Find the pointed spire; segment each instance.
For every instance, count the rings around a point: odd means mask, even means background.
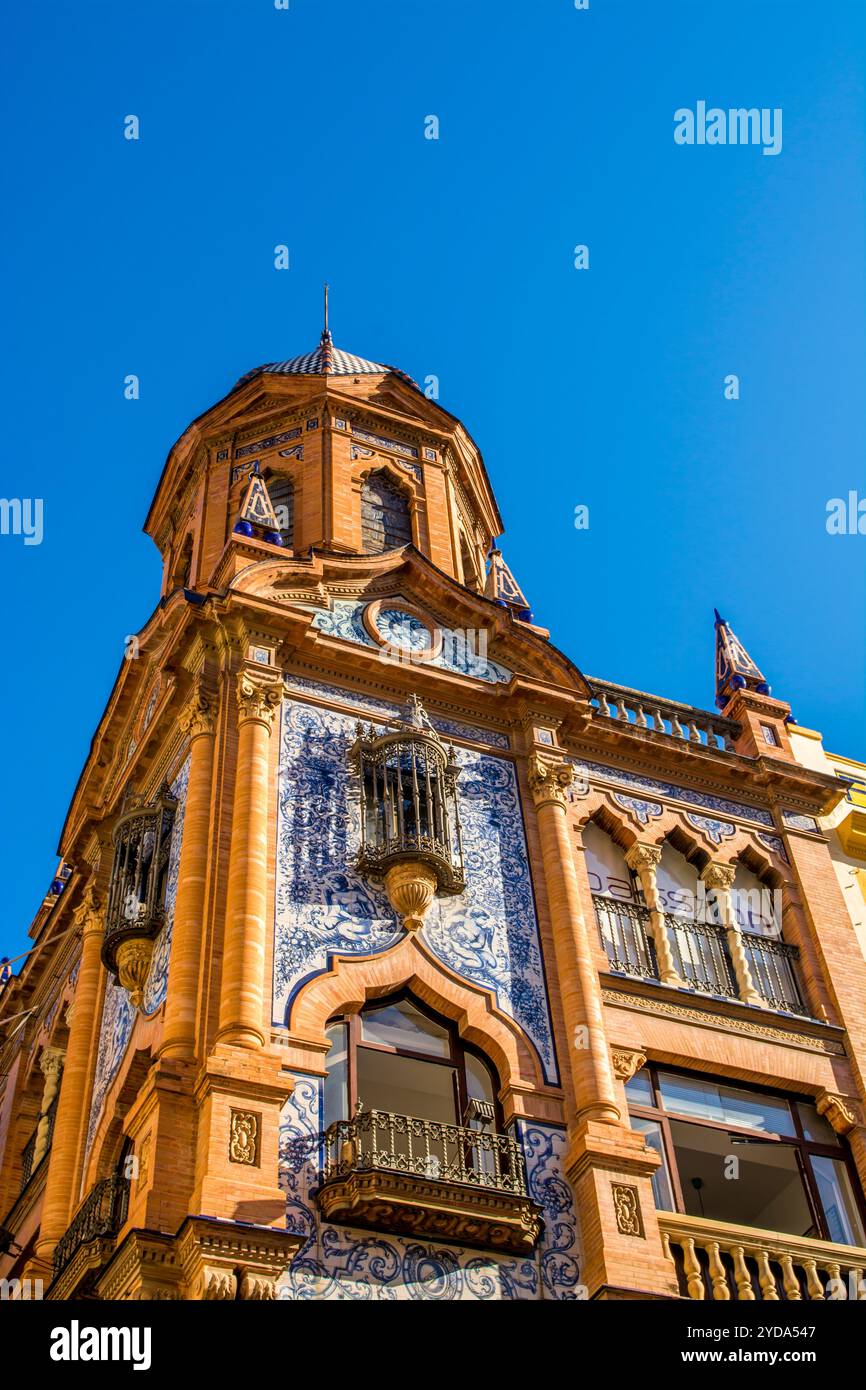
[[[329,326],[329,285],[325,281],[323,289],[323,327],[320,342],[322,361],[322,370],[326,374],[332,370],[333,364],[333,344]]]
[[[533,622],[533,616],[526,598],[504,559],[500,550],[493,547],[488,556],[490,563],[484,590],[485,596],[502,606],[510,608],[521,621]]]
[[[737,690],[747,689],[763,695],[770,695],[770,687],[760,669],[747,652],[726,621],[722,618],[717,609],[714,609],[716,637],[716,704],[720,709],[724,708]]]

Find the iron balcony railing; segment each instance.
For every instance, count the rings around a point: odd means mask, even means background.
[[[633,902],[627,902],[603,895],[593,895],[600,936],[612,970],[640,978],[659,979],[655,951],[649,929],[649,911],[645,905]]]
[[[744,932],[742,938],[756,988],[763,999],[774,1009],[808,1016],[798,983],[796,962],[799,956],[798,948],[776,939]]]
[[[738,997],[738,985],[723,929],[717,925],[690,920],[671,914],[665,914],[665,921],[672,943],[675,967],[686,984],[700,992],[732,998]]]
[[[477,1187],[489,1188],[519,1196],[527,1196],[525,1169],[521,1150],[513,1136],[485,1132],[450,1124],[376,1110],[360,1111],[352,1120],[340,1120],[331,1125],[324,1135],[323,1183],[364,1171],[386,1171]]]
[[[701,993],[735,999],[739,997],[739,988],[724,927],[665,913],[664,920],[676,970],[687,987]],[[655,944],[651,933],[649,909],[643,903],[623,901],[597,893],[593,897],[600,936],[612,971],[642,979],[659,980]],[[799,954],[797,948],[775,939],[749,932],[742,932],[742,941],[757,992],[768,1006],[775,1010],[809,1017],[798,982],[796,964]]]
[[[55,1280],[69,1263],[79,1248],[93,1239],[115,1235],[119,1231],[125,1220],[128,1202],[129,1183],[118,1168],[108,1177],[96,1183],[78,1210],[67,1230],[55,1248],[53,1260],[53,1273]]]

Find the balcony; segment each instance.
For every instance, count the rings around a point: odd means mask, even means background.
[[[711,712],[677,702],[663,699],[629,688],[588,677],[594,692],[591,704],[598,717],[629,728],[631,732],[646,735],[654,734],[703,746],[713,751],[733,752],[735,742],[741,731],[740,724]]]
[[[53,1260],[53,1275],[55,1282],[82,1247],[112,1239],[118,1232],[125,1221],[128,1201],[129,1183],[118,1168],[108,1177],[96,1183],[78,1210],[67,1230],[55,1248]]]
[[[866,1299],[866,1249],[745,1227],[734,1224],[660,1211],[657,1216],[665,1248],[675,1266],[681,1295],[695,1300],[738,1301],[834,1301],[844,1299]]]
[[[728,948],[725,930],[717,925],[665,914],[664,920],[671,946],[676,970],[688,989],[715,997],[735,1000],[739,998],[738,984]],[[649,909],[643,904],[595,894],[593,898],[600,935],[612,971],[636,978],[659,981],[659,975]],[[742,939],[756,989],[767,1008],[809,1018],[798,984],[796,971],[798,949],[775,939],[744,931]]]
[[[541,1208],[528,1197],[522,1153],[514,1137],[371,1109],[330,1126],[324,1136],[325,1158],[317,1200],[324,1219],[371,1229],[447,1241],[494,1250],[526,1254],[535,1247],[541,1231]]]

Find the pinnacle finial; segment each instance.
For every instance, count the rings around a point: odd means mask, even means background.
[[[326,281],[323,288],[324,292],[323,297],[323,328],[322,339],[329,341],[331,337],[329,327],[329,286]]]
[[[716,705],[723,710],[736,690],[747,689],[759,694],[770,695],[770,688],[762,672],[724,619],[714,609],[716,634]]]

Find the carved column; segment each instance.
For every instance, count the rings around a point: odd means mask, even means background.
[[[58,1094],[65,1060],[65,1051],[54,1047],[46,1047],[41,1054],[39,1065],[45,1079],[39,1122],[37,1128],[32,1164],[32,1172],[36,1169],[48,1150],[50,1137],[51,1118],[50,1109]]]
[[[701,878],[714,897],[720,922],[725,928],[728,947],[737,981],[739,996],[742,1001],[754,1005],[766,1007],[756,989],[742,939],[742,934],[733,909],[732,890],[735,873],[735,866],[711,861],[702,871]]]
[[[70,1028],[65,1060],[63,1084],[59,1094],[43,1204],[40,1234],[35,1248],[39,1261],[49,1261],[57,1243],[67,1228],[76,1198],[78,1183],[77,1163],[79,1134],[86,1110],[88,1083],[91,1065],[90,1044],[99,998],[103,967],[100,956],[104,927],[102,906],[93,887],[89,887],[73,917],[82,934],[81,957],[75,995],[75,1007]]]
[[[665,916],[660,901],[657,879],[657,870],[661,857],[661,847],[649,844],[635,843],[626,854],[626,863],[637,873],[650,915],[650,926],[655,948],[661,983],[679,988],[684,983],[676,968]]]
[[[270,802],[269,745],[273,722],[282,697],[282,679],[244,670],[238,676],[239,735],[229,868],[218,1041],[250,1048],[264,1047],[266,1040],[263,1028],[267,885],[267,845]]]
[[[551,914],[556,964],[569,1047],[577,1120],[585,1117],[615,1125],[621,1122],[610,1058],[606,1042],[600,984],[581,907],[567,818],[567,791],[575,775],[571,764],[549,762],[535,755],[529,763],[529,785],[536,809]]]
[[[181,713],[179,723],[190,742],[190,761],[180,858],[166,999],[164,1029],[160,1055],[191,1059],[195,1052],[206,882],[209,853],[209,838],[214,750],[214,726],[213,711],[207,695],[200,683],[191,702]]]

